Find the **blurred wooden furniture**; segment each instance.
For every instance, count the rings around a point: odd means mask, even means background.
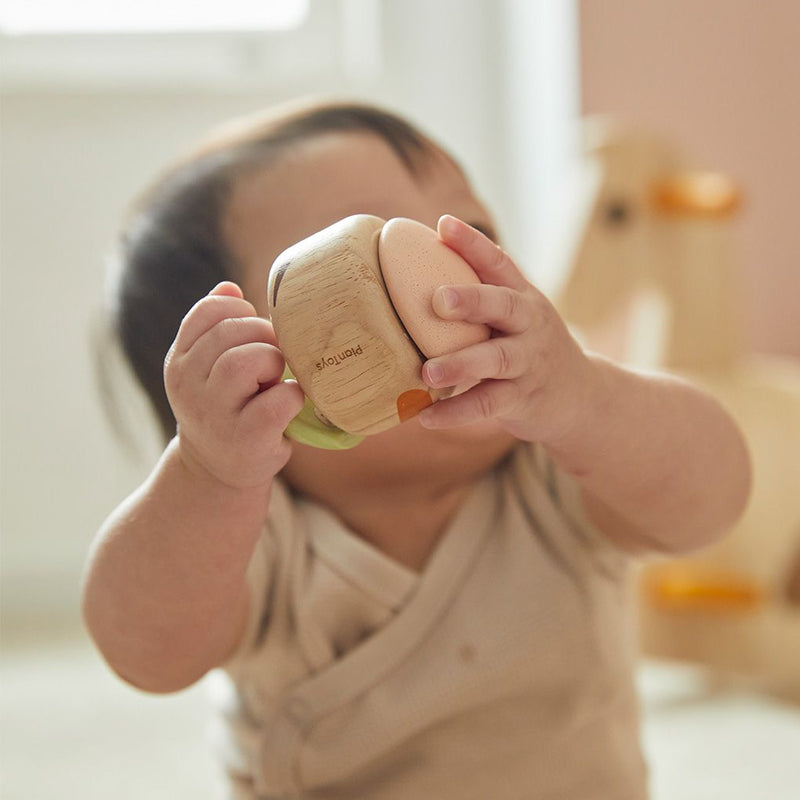
[[[742,203],[740,188],[726,175],[693,170],[678,149],[654,135],[630,129],[607,119],[587,120],[568,217],[560,222],[560,284],[552,289],[554,303],[590,347],[639,367],[659,367],[690,377],[710,390],[740,423],[750,447],[754,470],[753,492],[744,517],[726,539],[689,557],[651,561],[642,567],[639,585],[642,648],[646,654],[701,662],[724,674],[755,675],[764,686],[800,697],[800,364],[748,353],[743,341],[741,290],[731,226]]]

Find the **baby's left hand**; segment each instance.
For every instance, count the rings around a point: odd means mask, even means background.
[[[440,239],[468,262],[481,280],[482,284],[438,287],[433,298],[434,311],[444,319],[469,321],[488,325],[494,331],[490,340],[426,361],[422,371],[423,378],[429,386],[438,388],[474,384],[467,391],[435,404],[420,414],[420,421],[427,428],[449,428],[495,419],[509,432],[524,440],[555,443],[572,429],[590,400],[590,387],[594,372],[592,364],[547,298],[529,282],[507,254],[486,236],[454,217],[444,216],[438,224]]]

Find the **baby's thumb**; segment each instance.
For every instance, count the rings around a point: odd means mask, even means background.
[[[235,283],[231,281],[224,281],[217,284],[209,293],[210,296],[229,296],[239,298],[243,298],[243,293],[240,287]]]

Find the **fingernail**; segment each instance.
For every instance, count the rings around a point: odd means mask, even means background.
[[[225,280],[218,283],[208,294],[212,296],[234,296],[240,298],[244,297],[240,287],[234,282]]]
[[[458,306],[459,300],[458,294],[454,289],[447,287],[442,287],[440,290],[440,297],[443,308],[447,311],[452,311]]]
[[[426,365],[426,369],[429,381],[433,384],[438,384],[444,377],[444,368],[438,363],[429,361]]]
[[[432,413],[430,409],[425,409],[417,415],[417,420],[421,423],[423,427],[427,428],[432,429],[436,427],[436,417]]]
[[[451,215],[444,215],[439,219],[438,228],[440,235],[450,238],[454,238],[458,233],[460,229],[459,220]]]

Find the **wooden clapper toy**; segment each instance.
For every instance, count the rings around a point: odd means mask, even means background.
[[[640,576],[642,646],[646,654],[690,660],[713,667],[719,676],[745,674],[782,693],[800,697],[800,365],[789,360],[750,354],[743,344],[743,314],[732,225],[743,200],[739,188],[729,176],[690,169],[685,157],[667,141],[605,119],[588,119],[568,203],[562,204],[557,245],[551,252],[560,284],[550,287],[555,304],[590,347],[637,366],[658,367],[691,377],[712,392],[738,421],[749,444],[754,468],[753,492],[746,513],[730,537],[687,558],[657,560],[644,566]]]
[[[432,296],[438,285],[478,283],[478,277],[463,259],[439,240],[437,233],[421,223],[401,217],[387,221],[367,214],[349,216],[297,243],[278,256],[271,269],[267,288],[269,313],[289,369],[307,396],[306,406],[286,431],[289,436],[305,444],[334,449],[356,446],[364,436],[380,432],[407,420],[448,393],[429,388],[421,379],[423,361],[489,338],[487,326],[459,321],[444,321],[433,312]]]

